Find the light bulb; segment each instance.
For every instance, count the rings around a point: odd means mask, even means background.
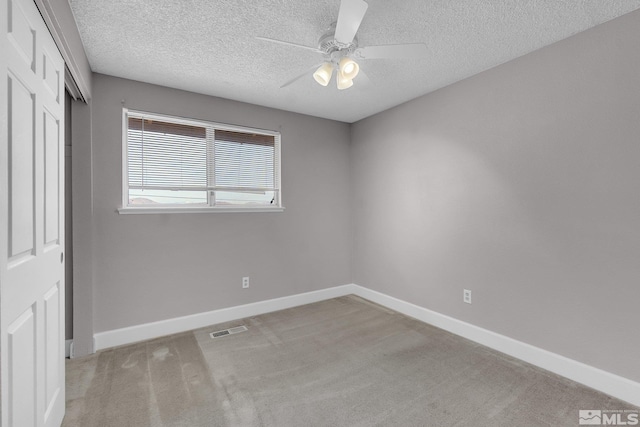
[[[339,71],[337,74],[337,87],[339,90],[343,90],[349,88],[353,85],[353,80],[345,77],[343,73]]]
[[[345,78],[352,80],[358,75],[359,71],[359,65],[354,60],[350,58],[345,56],[339,62],[339,69]]]
[[[319,84],[323,86],[327,86],[331,78],[333,71],[333,65],[329,62],[325,62],[314,72],[313,77]]]

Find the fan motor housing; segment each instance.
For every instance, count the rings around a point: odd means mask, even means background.
[[[337,41],[335,38],[336,21],[329,26],[329,27],[325,33],[320,38],[318,44],[318,49],[324,52],[325,55],[332,58],[336,56],[340,57],[352,54],[357,49],[357,39],[355,36],[351,43],[344,44]],[[335,55],[334,52],[339,52],[339,55]]]

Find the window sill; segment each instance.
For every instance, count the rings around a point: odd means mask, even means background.
[[[197,207],[193,208],[185,207],[186,208],[176,207],[127,207],[123,208],[118,208],[117,211],[120,214],[174,214],[197,213],[270,213],[283,212],[285,208],[283,207],[256,207],[252,208],[230,207]]]

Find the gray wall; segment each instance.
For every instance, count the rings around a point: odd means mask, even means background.
[[[352,125],[352,181],[354,229],[354,282],[421,306],[640,382],[638,327],[640,321],[640,74],[640,10],[408,103]],[[473,291],[473,305],[462,303],[463,287]]]
[[[349,128],[347,124],[101,75],[94,74],[92,103],[93,217],[92,223],[94,332],[98,332],[336,286],[351,283],[350,245],[349,148]],[[122,100],[127,108],[280,131],[282,135],[282,186],[285,211],[281,213],[238,213],[121,215],[116,212],[122,201]],[[241,276],[251,276],[251,288],[241,289]]]

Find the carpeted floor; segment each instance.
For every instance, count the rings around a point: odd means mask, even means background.
[[[99,352],[93,356],[67,361],[67,413],[63,426],[137,426],[197,426],[577,426],[579,409],[638,410],[630,405],[523,362],[353,296],[348,296]],[[208,333],[244,324],[249,330],[212,340]]]

